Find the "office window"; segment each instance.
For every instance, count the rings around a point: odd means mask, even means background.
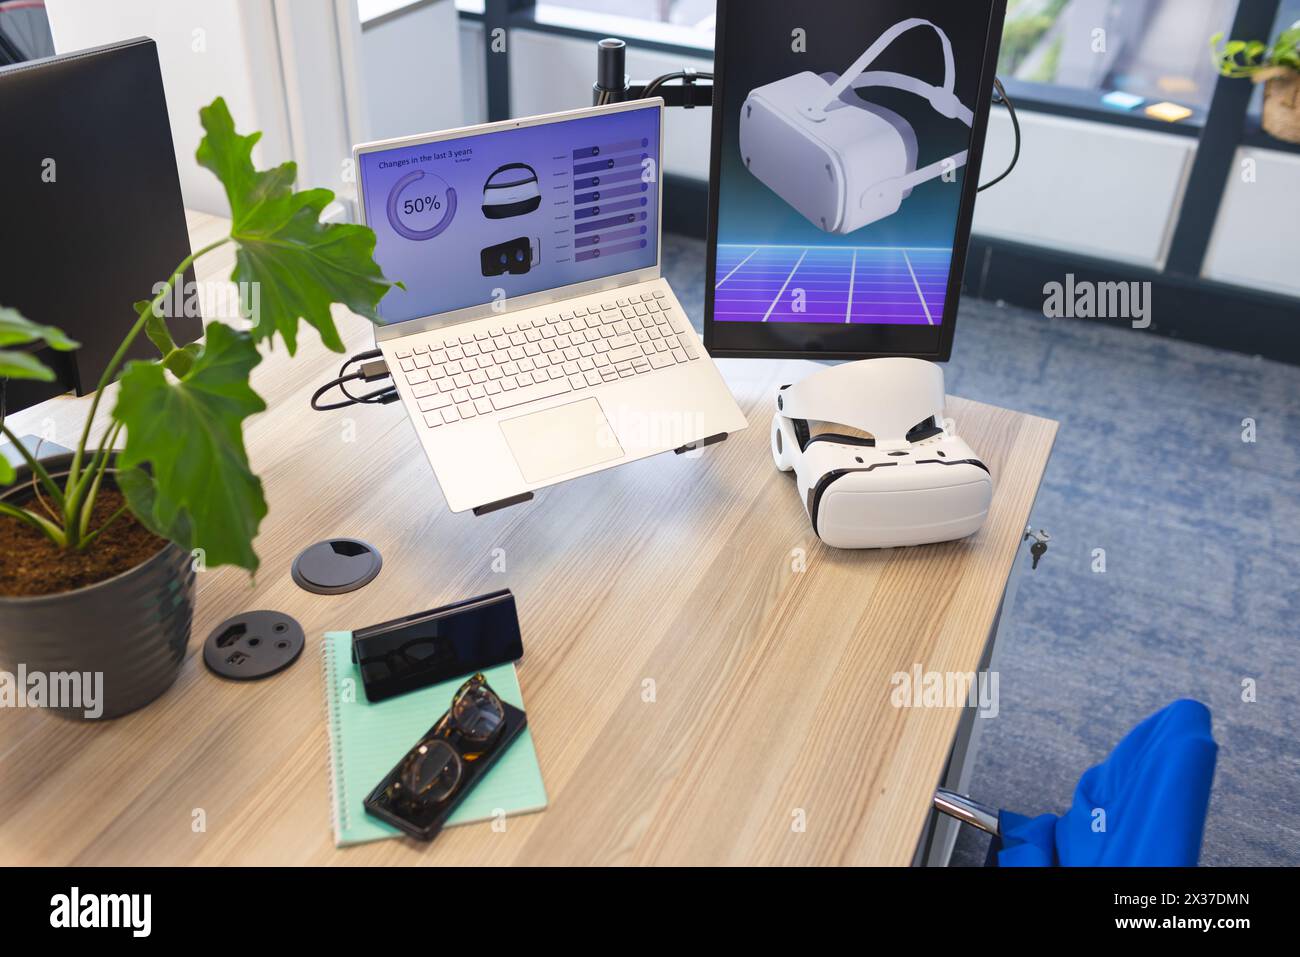
[[[1204,120],[1218,77],[1210,52],[1209,37],[1218,32],[1230,32],[1239,0],[1009,0],[998,71],[1019,98],[1097,115],[1097,119],[1167,101],[1192,111],[1182,122],[1194,126]],[[716,0],[538,0],[532,11],[537,29],[557,28],[624,37],[631,42],[646,41],[712,50]],[[1300,0],[1283,0],[1278,29],[1300,17]],[[1141,101],[1103,100],[1110,93],[1132,94]]]
[[[53,55],[54,50],[48,22],[43,2],[0,2],[0,66]]]
[[[1075,108],[1107,110],[1100,98],[1111,91],[1133,94],[1150,103],[1167,100],[1189,108],[1199,117],[1208,107],[1217,77],[1209,52],[1209,37],[1216,32],[1230,30],[1238,0],[1009,0],[999,67],[1001,76],[1012,79],[1034,99],[1060,102]],[[717,3],[711,0],[543,0],[536,5],[536,20],[544,26],[549,24],[627,37],[711,48]],[[1284,0],[1284,18],[1289,7],[1300,7],[1300,0]]]
[[[556,0],[549,2],[538,1],[535,8],[535,18],[539,24],[581,29],[597,34],[617,36],[633,41],[639,40],[678,45],[708,50],[712,48],[716,9],[715,0]]]
[[[1290,28],[1294,24],[1300,23],[1300,0],[1282,0],[1278,17],[1268,37],[1242,37],[1238,39],[1259,39],[1271,44],[1283,30]],[[1255,91],[1252,98],[1250,109],[1250,115],[1257,124],[1262,114],[1264,86],[1260,85]]]
[[[647,21],[695,28],[703,25],[712,32],[716,3],[712,0],[557,0],[549,5],[566,8]]]
[[[1168,100],[1200,111],[1208,108],[1217,75],[1210,56],[1208,39],[1216,32],[1230,30],[1238,0],[1009,0],[998,72],[1025,83],[1042,85],[1035,92],[1050,100],[1053,87],[1107,93],[1118,90],[1151,100]]]

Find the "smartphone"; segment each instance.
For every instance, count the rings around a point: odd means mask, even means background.
[[[509,588],[502,590],[354,631],[352,659],[358,665],[367,701],[375,702],[520,659],[524,655],[515,599]]]

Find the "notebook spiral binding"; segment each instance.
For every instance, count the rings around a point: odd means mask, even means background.
[[[339,764],[341,760],[341,732],[335,702],[338,697],[335,693],[336,671],[331,642],[327,637],[322,643],[322,666],[327,690],[326,699],[330,785],[331,823],[337,843],[341,843],[343,834],[349,829],[348,804],[344,790],[346,786],[346,779]]]

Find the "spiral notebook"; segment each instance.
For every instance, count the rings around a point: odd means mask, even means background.
[[[351,659],[352,632],[327,632],[322,647],[328,718],[333,827],[337,847],[400,836],[402,832],[366,814],[362,801],[449,706],[453,695],[463,682],[463,677],[373,704],[365,699],[359,671]],[[448,819],[446,827],[491,819],[503,812],[511,816],[545,809],[547,797],[530,731],[527,727]],[[520,708],[524,706],[514,664],[507,664],[483,671],[491,688],[505,701]]]

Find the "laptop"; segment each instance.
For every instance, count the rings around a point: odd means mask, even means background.
[[[360,145],[354,148],[362,221],[376,232],[375,258],[389,277],[404,282],[380,301],[376,340],[451,511],[487,511],[528,500],[537,489],[659,453],[700,449],[748,424],[661,272],[663,100],[654,98]]]

